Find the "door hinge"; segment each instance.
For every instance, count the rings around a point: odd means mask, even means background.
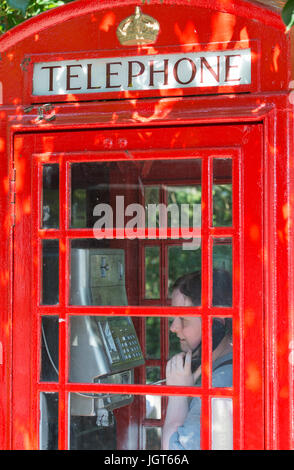
[[[10,180],[10,210],[11,226],[14,227],[15,225],[15,216],[16,218],[15,212],[16,192],[16,170],[13,166],[12,173]]]

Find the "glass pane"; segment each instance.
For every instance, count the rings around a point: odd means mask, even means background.
[[[40,392],[40,421],[39,434],[40,432],[39,442],[40,442],[39,446],[41,450],[58,450],[58,393],[50,393]]]
[[[160,379],[160,367],[158,366],[147,366],[146,369],[146,384],[152,384],[158,382]]]
[[[95,220],[93,216],[93,210],[96,204],[109,204],[109,190],[108,186],[109,182],[109,165],[102,163],[76,163],[71,165],[71,195],[72,199],[71,220],[71,228],[80,228],[93,227]]]
[[[43,194],[42,221],[41,228],[45,229],[58,228],[59,226],[59,164],[51,164],[49,165],[43,165]]]
[[[171,160],[166,160],[126,162],[119,161],[105,162],[88,162],[71,164],[71,228],[93,228],[95,224],[96,236],[103,238],[101,228],[125,228],[132,232],[132,228],[136,226],[142,228],[150,225],[154,228],[156,219],[161,226],[167,226],[168,203],[159,206],[161,197],[159,189],[169,185],[174,188],[171,193],[177,200],[177,206],[182,205],[193,214],[193,205],[195,205],[197,217],[194,224],[199,226],[199,205],[201,174],[201,159],[175,159]],[[185,188],[189,188],[193,185],[193,189],[175,189],[172,183],[177,181],[184,181]],[[167,210],[162,210],[162,217],[159,221],[159,208]]]
[[[212,356],[213,360],[212,371],[212,387],[232,387],[233,383],[233,351],[232,328],[232,318],[214,317],[212,320]]]
[[[202,423],[201,410],[201,397],[170,396],[168,399],[168,405],[162,435],[162,448],[165,450],[201,450],[201,427]],[[179,426],[174,429],[173,426],[173,416],[177,414]]]
[[[138,429],[140,417],[138,413],[139,403],[144,397],[121,394],[105,393],[92,394],[84,392],[82,393],[70,393],[69,402],[69,426],[70,430],[69,443],[69,448],[75,450],[91,449],[96,450],[135,450],[140,449],[140,442]],[[144,438],[141,447],[149,450],[162,448],[170,450],[178,450],[182,448],[188,450],[201,449],[200,437],[201,431],[201,397],[169,396],[168,401],[168,409],[163,430],[158,426],[144,426],[143,430],[150,429],[149,435]],[[182,421],[180,425],[170,432],[169,420],[174,412],[183,409]],[[76,398],[79,394],[79,401],[83,399],[89,403],[82,408],[76,406]],[[118,433],[117,429],[123,430],[123,433]]]
[[[41,333],[41,371],[40,380],[48,382],[58,382],[59,358],[59,320],[57,316],[42,316]]]
[[[231,398],[212,398],[211,402],[212,426],[212,450],[233,450],[233,404]]]
[[[145,186],[144,189],[145,207],[146,215],[145,226],[154,228],[159,226],[159,212],[160,194],[160,190],[159,186]]]
[[[146,331],[146,357],[149,359],[160,359],[160,355],[161,333],[161,319],[158,317],[149,317],[145,319]]]
[[[70,411],[69,415],[70,421],[69,449],[74,450],[115,450],[118,448],[116,427],[118,420],[124,427],[125,431],[123,440],[126,441],[127,437],[130,432],[126,423],[125,414],[127,410],[131,410],[130,406],[134,401],[133,395],[99,394],[84,393],[70,393]],[[136,448],[130,436],[129,449]],[[124,446],[126,449],[127,443]]]
[[[69,378],[70,382],[95,383],[112,383],[125,384],[140,383],[143,371],[139,368],[147,362],[147,379],[153,381],[161,380],[165,381],[165,363],[162,364],[161,378],[158,371],[154,366],[159,367],[160,364],[151,364],[146,361],[153,361],[167,357],[167,344],[162,344],[162,357],[160,357],[160,326],[166,322],[166,329],[168,325],[168,318],[149,317],[144,318],[120,316],[80,315],[69,316],[70,336],[69,341],[70,347],[69,356]],[[176,347],[170,358],[182,350],[186,354],[189,350],[193,351],[191,367],[199,372],[197,384],[200,384],[201,344],[202,335],[200,315],[192,317],[175,317],[170,320],[170,330]],[[140,342],[138,334],[142,320],[148,322],[150,318],[150,331],[148,351],[149,356],[142,353],[145,349]]]
[[[232,305],[232,241],[229,237],[225,239],[215,239],[213,243],[213,306],[231,307]]]
[[[232,226],[232,159],[214,159],[213,162],[213,226]]]
[[[115,240],[111,240],[77,239],[71,241],[70,305],[116,305],[120,306],[131,305],[139,305],[140,281],[143,277],[139,263],[140,253],[139,243],[135,240],[130,242]],[[178,278],[189,273],[201,271],[201,250],[200,239],[195,239],[193,249],[186,250],[185,244],[192,246],[192,242],[184,243],[180,245],[172,245],[168,247],[168,278],[169,296],[173,285]],[[145,274],[146,295],[143,291],[141,296],[149,300],[159,300],[152,305],[162,305],[163,300],[159,296],[160,287],[159,268],[160,252],[159,247],[147,246],[145,253]],[[132,261],[126,265],[126,258]]]
[[[170,298],[174,283],[183,276],[197,271],[201,272],[201,239],[194,239],[194,250],[186,250],[184,245],[174,245],[168,247],[168,293]],[[201,298],[200,300],[199,306],[201,303]]]
[[[160,248],[157,246],[146,246],[145,249],[145,299],[160,299]]]
[[[145,400],[146,412],[146,419],[161,419],[161,396],[147,395]],[[146,367],[146,384],[152,384],[161,383],[160,376],[160,367]]]
[[[161,396],[151,395],[147,395],[146,398],[146,419],[161,419]]]
[[[128,305],[125,277],[125,250],[120,248],[109,248],[109,242],[87,239],[85,240],[72,240],[71,247],[71,292],[70,303],[73,305]],[[138,278],[135,264],[133,268]]]
[[[172,207],[174,204],[177,208],[181,227],[201,227],[201,185],[197,185],[193,186],[166,186],[168,206]],[[168,222],[169,226],[176,226],[173,224],[173,220],[177,220],[176,214],[177,210],[169,212]]]
[[[159,427],[144,427],[145,437],[145,449],[148,450],[160,450],[161,448],[161,428]]]
[[[124,384],[122,383],[133,383],[133,369],[143,364],[144,360],[133,322],[132,317],[125,317],[77,316],[70,317],[70,382],[102,383],[105,382]]]
[[[55,305],[59,303],[59,240],[42,240],[42,260],[43,258],[42,267],[42,298],[41,303],[45,305]]]

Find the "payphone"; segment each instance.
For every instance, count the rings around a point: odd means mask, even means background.
[[[70,353],[69,382],[96,383],[129,384],[134,383],[134,368],[144,364],[144,360],[132,319],[128,317],[111,317],[92,315],[71,315],[70,324]],[[79,247],[71,250],[71,280],[70,303],[74,305],[86,306],[93,305],[127,305],[127,299],[125,285],[125,270],[124,251],[117,249],[104,249]],[[96,425],[93,429],[98,436],[98,440],[107,442],[107,448],[115,448],[115,421],[113,410],[131,404],[134,398],[131,394],[70,393],[71,439],[77,441],[77,435],[83,434],[83,426],[89,428],[89,421]],[[46,426],[48,422],[47,405],[43,400],[41,407],[43,406],[43,416],[40,433],[46,449]],[[43,325],[42,335],[47,347],[47,360],[53,361],[46,336],[50,334]],[[83,449],[83,444],[77,442],[73,445]],[[103,432],[103,439],[99,437]]]

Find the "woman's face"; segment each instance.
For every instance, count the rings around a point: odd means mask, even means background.
[[[183,352],[193,351],[201,342],[201,317],[175,317],[172,323],[170,328],[171,332],[176,333],[180,341],[181,348]],[[190,298],[181,293],[179,289],[175,289],[172,294],[171,303],[173,307],[191,306],[193,305]]]

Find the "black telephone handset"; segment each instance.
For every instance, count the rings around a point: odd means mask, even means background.
[[[192,373],[193,373],[198,369],[201,364],[201,342],[192,352],[191,369]]]
[[[212,330],[212,349],[215,350],[222,340],[224,338],[225,334],[226,328],[224,323],[217,319],[213,319]],[[193,374],[198,368],[201,364],[201,342],[192,352],[192,355],[191,368]]]
[[[212,331],[212,349],[215,350],[222,340],[224,338],[226,331],[225,323],[217,319],[215,319],[213,320]]]

